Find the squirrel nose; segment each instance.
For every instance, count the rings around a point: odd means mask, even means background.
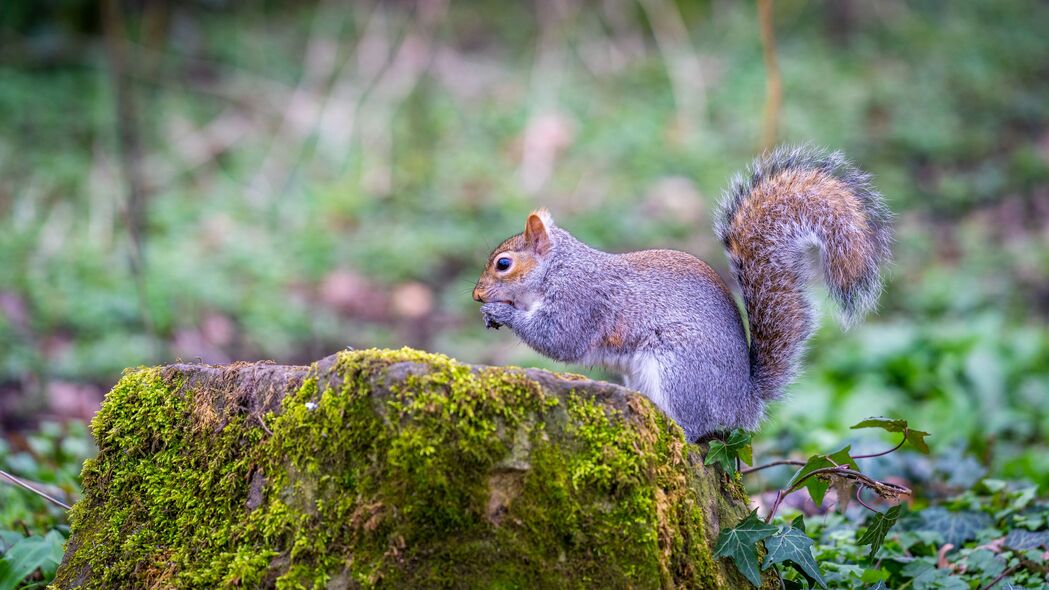
[[[483,292],[476,287],[475,286],[472,293],[473,299],[477,302],[484,302]]]

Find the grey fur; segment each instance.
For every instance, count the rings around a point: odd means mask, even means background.
[[[792,378],[811,327],[812,306],[803,308],[798,329],[773,350],[791,362],[788,374],[764,375],[748,345],[742,320],[732,295],[708,266],[686,253],[668,250],[613,254],[591,248],[555,225],[547,215],[545,221],[553,246],[540,258],[537,266],[518,280],[487,286],[487,300],[481,308],[487,326],[506,325],[537,352],[559,361],[603,366],[625,375],[626,385],[644,393],[683,428],[689,440],[738,427],[755,430],[763,418],[766,400],[777,397],[785,379]],[[783,170],[818,169],[841,181],[859,197],[872,227],[878,262],[889,254],[888,212],[864,174],[848,165],[839,153],[824,155],[809,149],[778,150],[755,163],[749,178],[738,177],[726,194],[716,231],[726,245],[731,236],[730,219],[759,183]],[[813,245],[826,252],[827,243],[810,244],[812,231],[827,225],[823,219],[806,219],[805,231],[777,218],[775,242],[783,246],[784,255],[772,260],[731,261],[743,286],[760,290],[783,285],[756,285],[746,276],[753,266],[777,265],[776,276],[789,275],[789,287],[804,290],[803,279],[808,275],[804,250]],[[853,318],[873,304],[880,285],[875,264],[873,277],[865,274],[857,285],[830,285],[847,318]],[[762,309],[749,309],[752,321],[764,318]]]
[[[858,203],[865,227],[858,227],[852,220],[831,215],[821,208],[823,194],[794,194],[796,199],[786,210],[775,210],[775,231],[762,236],[765,249],[745,260],[739,259],[727,252],[734,273],[742,289],[753,338],[771,323],[790,326],[794,332],[765,341],[752,341],[751,362],[753,383],[763,398],[776,400],[793,380],[800,369],[806,343],[814,329],[816,310],[804,292],[814,272],[807,253],[817,250],[831,297],[840,309],[842,326],[847,328],[875,306],[882,287],[879,269],[891,256],[892,233],[891,228],[892,216],[880,194],[871,186],[870,175],[851,165],[840,151],[829,153],[809,146],[779,148],[754,161],[747,175],[737,175],[724,195],[716,217],[715,232],[727,249],[733,236],[732,221],[738,209],[745,205],[759,186],[785,172],[815,171],[837,180]],[[835,281],[833,259],[844,257],[858,250],[864,250],[862,271],[852,282]],[[762,297],[774,292],[800,294],[803,302],[799,309],[793,309],[786,300],[762,301]],[[755,280],[765,266],[776,270],[772,284]],[[777,361],[761,363],[763,355]],[[736,234],[746,233],[748,228],[736,228]],[[745,240],[754,241],[752,236],[741,236]]]
[[[736,211],[759,184],[787,170],[818,170],[842,182],[861,201],[864,215],[873,230],[867,235],[874,244],[878,263],[883,263],[891,257],[893,215],[884,202],[884,198],[871,184],[871,175],[852,165],[841,151],[828,152],[812,146],[781,146],[753,161],[746,174],[736,173],[724,195],[715,215],[715,232],[719,240],[727,246],[729,223]],[[875,267],[861,283],[848,290],[839,289],[837,284],[827,281],[832,296],[842,312],[841,322],[847,328],[874,307],[881,292],[880,274]]]
[[[645,393],[685,430],[690,440],[715,430],[739,426],[754,429],[761,421],[763,401],[751,391],[745,335],[739,313],[729,294],[702,274],[686,275],[656,268],[639,269],[622,255],[606,253],[589,247],[559,228],[552,230],[557,243],[549,255],[520,285],[521,291],[542,293],[542,302],[533,313],[506,303],[486,303],[480,308],[486,319],[511,328],[523,341],[541,354],[562,362],[604,366],[627,376],[626,384]],[[658,359],[661,392],[648,391],[631,381],[628,357],[641,354]],[[624,327],[623,341],[630,355],[612,349],[601,341],[618,325]],[[665,251],[673,256],[693,258],[686,253]],[[657,401],[662,391],[667,393],[664,402]]]

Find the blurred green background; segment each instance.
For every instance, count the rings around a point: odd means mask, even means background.
[[[491,246],[521,229],[528,210],[547,205],[560,224],[591,244],[612,251],[671,246],[699,255],[727,277],[726,262],[711,229],[711,212],[728,180],[760,152],[766,75],[754,2],[639,0],[441,3],[145,1],[124,4],[55,0],[3,3],[0,15],[0,467],[71,489],[87,447],[82,426],[125,367],[183,360],[309,362],[346,347],[418,347],[477,363],[535,365],[584,372],[541,359],[505,331],[485,332],[470,291]],[[1049,5],[1045,2],[776,0],[774,34],[784,93],[776,140],[839,148],[874,177],[898,217],[896,256],[878,314],[843,334],[828,305],[803,377],[772,413],[757,439],[758,456],[825,449],[851,435],[846,426],[874,413],[902,417],[926,431],[938,456],[967,457],[995,476],[1049,482]],[[20,492],[0,487],[11,511]]]

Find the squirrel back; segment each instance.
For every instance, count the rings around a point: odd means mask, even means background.
[[[874,306],[881,289],[879,267],[891,256],[891,215],[879,193],[871,186],[869,175],[852,166],[839,151],[828,154],[809,148],[780,148],[754,162],[747,176],[737,176],[726,192],[717,216],[715,230],[724,247],[742,292],[750,327],[750,359],[752,384],[758,394],[765,399],[777,398],[798,372],[805,345],[815,327],[815,308],[806,291],[813,270],[808,253],[815,248],[832,298],[840,308],[842,324],[847,327]]]

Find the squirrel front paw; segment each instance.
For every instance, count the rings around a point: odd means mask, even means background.
[[[485,327],[489,329],[497,329],[502,326],[510,324],[509,323],[514,310],[512,304],[497,302],[487,303],[481,306],[481,313],[485,323]]]

